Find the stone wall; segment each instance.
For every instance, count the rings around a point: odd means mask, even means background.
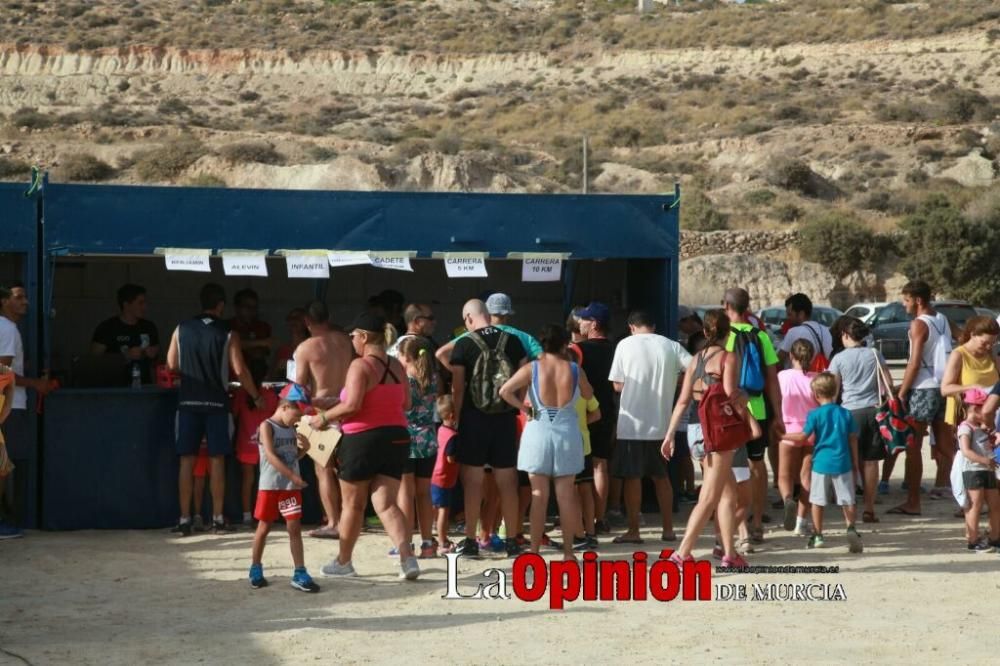
[[[682,260],[704,255],[735,254],[758,254],[796,248],[800,233],[795,229],[776,231],[756,231],[740,230],[707,232],[681,231],[680,252]]]

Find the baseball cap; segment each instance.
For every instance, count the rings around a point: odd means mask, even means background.
[[[678,321],[679,321],[696,316],[696,312],[688,306],[684,305],[678,305]]]
[[[610,320],[610,311],[607,305],[593,300],[588,306],[577,313],[577,315],[580,319],[597,321],[602,324],[607,324]]]
[[[367,311],[358,315],[352,323],[348,330],[351,331],[357,330],[366,331],[374,333],[380,333],[384,332],[387,321],[382,315]]]
[[[967,404],[981,406],[985,404],[988,398],[988,394],[981,389],[977,388],[967,389],[963,394],[963,401]]]
[[[297,404],[303,412],[311,403],[307,389],[301,385],[296,383],[289,383],[280,392],[279,397],[284,400]]]
[[[485,304],[490,315],[511,315],[515,314],[513,309],[512,302],[509,296],[502,293],[494,293],[488,297]]]

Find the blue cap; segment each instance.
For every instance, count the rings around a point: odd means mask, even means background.
[[[607,305],[595,301],[590,303],[587,307],[577,313],[578,318],[586,320],[594,320],[605,326],[610,322],[610,311]]]

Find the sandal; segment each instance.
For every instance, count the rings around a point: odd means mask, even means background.
[[[873,511],[864,511],[862,521],[864,523],[879,523],[880,519],[877,517]]]
[[[738,542],[736,549],[740,555],[747,555],[751,554],[755,552],[750,539],[743,539]]]
[[[668,532],[662,532],[660,540],[664,542],[673,542],[677,541],[677,535],[672,531]]]
[[[636,537],[628,537],[625,535],[620,535],[613,538],[612,543],[617,544],[643,544],[644,542],[642,538]]]

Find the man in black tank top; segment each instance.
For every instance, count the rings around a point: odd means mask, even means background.
[[[206,438],[211,465],[211,490],[213,506],[213,524],[216,532],[228,530],[223,517],[224,481],[224,457],[231,452],[232,444],[230,429],[228,382],[231,368],[254,401],[256,408],[264,404],[245,363],[238,334],[232,333],[221,318],[225,305],[225,292],[218,284],[205,284],[200,293],[202,314],[179,324],[172,336],[167,356],[168,367],[181,376],[178,400],[176,449],[180,458],[179,487],[180,521],[175,531],[185,536],[191,534],[191,512],[194,464],[202,439]]]

